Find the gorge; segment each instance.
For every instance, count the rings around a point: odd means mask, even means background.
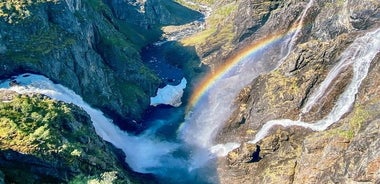
[[[0,121],[0,183],[86,183],[90,182],[123,183],[375,183],[380,182],[380,79],[380,1],[333,0],[278,1],[264,0],[179,1],[151,0],[106,0],[46,1],[5,2],[1,4],[0,39]],[[22,168],[12,164],[14,160],[27,166]],[[92,121],[92,127],[83,131],[82,126],[89,126]],[[38,104],[54,103],[41,108]]]

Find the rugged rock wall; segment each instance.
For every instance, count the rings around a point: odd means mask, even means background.
[[[361,182],[380,183],[379,157],[379,114],[378,110],[379,103],[378,86],[379,52],[372,62],[370,72],[361,86],[354,105],[344,117],[326,131],[320,132],[314,132],[308,129],[297,127],[284,128],[279,126],[273,128],[270,135],[256,144],[244,143],[252,140],[257,132],[267,121],[282,118],[297,120],[302,109],[310,96],[311,92],[316,90],[327,74],[337,63],[341,54],[356,38],[365,34],[370,31],[380,27],[380,3],[376,1],[334,1],[314,0],[310,9],[306,12],[303,27],[295,40],[294,49],[277,69],[254,79],[250,85],[243,89],[236,99],[237,109],[216,138],[217,143],[236,142],[243,142],[241,147],[229,153],[227,157],[219,159],[218,174],[221,183],[340,183]],[[237,9],[224,18],[233,22],[233,29],[228,29],[232,39],[226,40],[222,30],[229,26],[227,22],[220,22],[215,28],[215,32],[206,38],[206,42],[195,43],[197,50],[203,58],[203,62],[212,66],[217,66],[224,61],[226,57],[243,48],[254,40],[267,34],[287,29],[296,22],[309,1],[257,1],[243,0],[234,2],[228,1],[222,1],[226,4],[235,4]],[[353,67],[348,67],[339,74],[321,100],[310,111],[302,116],[303,121],[312,122],[323,118],[330,112],[339,97],[353,78]],[[273,58],[277,58],[278,53],[271,53]]]
[[[146,11],[142,13],[132,11],[135,6],[129,2],[121,1],[109,1],[105,3],[100,0],[76,1],[31,1],[9,2],[1,3],[0,40],[0,78],[26,71],[45,75],[54,81],[69,87],[82,96],[89,103],[116,117],[127,120],[139,119],[142,113],[149,105],[149,97],[154,95],[160,83],[160,79],[142,63],[139,52],[141,47],[159,38],[160,32],[159,28],[164,24],[177,24],[198,18],[199,14],[184,8],[172,2],[147,1],[145,5]],[[171,14],[175,11],[183,11],[189,15],[181,19],[182,14]],[[123,128],[133,128],[133,124],[125,121]],[[135,24],[129,23],[136,20]],[[157,13],[154,8],[158,8]]]

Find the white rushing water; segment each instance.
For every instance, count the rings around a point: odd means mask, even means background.
[[[339,63],[330,72],[318,90],[313,94],[311,99],[307,106],[304,108],[303,112],[307,112],[318,100],[324,94],[324,90],[330,85],[332,80],[336,78],[340,71],[348,65],[352,65],[353,69],[353,76],[351,82],[340,96],[332,110],[325,118],[313,123],[304,122],[299,120],[295,121],[288,119],[273,120],[266,123],[255,136],[254,140],[250,141],[252,143],[256,143],[265,137],[273,126],[279,125],[284,127],[293,126],[299,126],[312,129],[314,131],[322,131],[326,129],[331,125],[339,120],[344,114],[348,112],[354,103],[356,94],[357,94],[361,83],[367,75],[371,62],[380,51],[380,29],[368,33],[363,36],[358,38],[343,52]]]
[[[121,130],[99,110],[93,108],[83,101],[81,97],[71,90],[61,85],[54,83],[44,76],[31,74],[22,74],[11,80],[7,80],[1,83],[0,84],[0,90],[8,89],[22,94],[33,93],[37,93],[46,95],[54,99],[68,103],[72,103],[82,108],[90,115],[97,134],[105,140],[111,143],[116,147],[122,150],[126,155],[125,159],[129,166],[135,171],[145,173],[155,172],[155,169],[163,167],[166,163],[167,159],[174,159],[167,156],[171,154],[170,153],[178,149],[179,144],[167,142],[154,138],[152,132],[158,127],[154,127],[144,134],[137,136],[130,135],[126,132]],[[10,81],[15,81],[17,85],[10,86]]]
[[[161,104],[170,105],[174,107],[179,107],[182,103],[181,99],[182,97],[187,84],[187,81],[184,77],[179,84],[175,86],[171,85],[166,85],[165,87],[161,88],[158,89],[156,96],[150,98],[151,103],[149,104],[152,106],[156,106]]]
[[[235,107],[233,102],[238,93],[254,79],[262,73],[268,72],[268,68],[266,66],[269,62],[273,65],[278,66],[290,52],[298,37],[308,10],[312,6],[313,0],[309,0],[311,1],[306,5],[297,22],[299,25],[294,33],[261,49],[243,60],[236,66],[215,83],[203,96],[196,106],[187,116],[185,122],[180,129],[180,133],[181,137],[187,144],[197,148],[192,154],[192,168],[200,168],[210,160],[217,156],[224,156],[230,151],[240,146],[240,143],[230,143],[214,145],[214,139],[219,130],[228,119],[236,107]],[[281,48],[286,52],[283,55],[279,54],[277,60],[275,58],[271,58],[271,62],[265,60],[265,53],[270,53],[269,50]],[[282,48],[284,45],[289,48]],[[279,63],[272,63],[276,61]]]
[[[302,35],[300,35],[302,28],[303,25],[304,27],[304,21],[309,9],[311,8],[314,2],[314,0],[309,0],[309,1],[305,8],[301,14],[301,16],[297,18],[296,22],[298,22],[298,27],[295,32],[293,36],[290,39],[287,53],[289,54],[295,45],[297,40]]]

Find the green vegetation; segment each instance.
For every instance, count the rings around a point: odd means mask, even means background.
[[[287,96],[291,96],[300,93],[299,80],[300,79],[294,76],[287,76],[283,74],[280,70],[276,70],[270,73],[269,73],[267,77],[268,81],[266,82],[264,98],[268,99],[268,103],[273,107],[280,107],[284,105],[284,103],[287,103]]]
[[[174,1],[182,5],[195,10],[199,10],[199,6],[195,5],[197,4],[206,5],[210,6],[214,4],[216,1],[217,0],[192,0],[190,1],[195,3],[195,4],[187,2],[186,0],[176,0]]]
[[[177,4],[181,4],[181,5],[193,10],[200,11],[201,9],[201,7],[199,5],[191,3],[189,3],[184,0],[175,0],[175,2],[179,3]]]
[[[131,43],[139,50],[144,47],[148,44],[153,42],[155,41],[161,36],[162,32],[160,28],[158,27],[154,27],[148,30],[149,29],[143,29],[137,25],[129,24],[123,21],[118,20],[118,24],[120,27],[120,32],[124,34]]]
[[[193,2],[204,4],[211,5],[215,3],[217,1],[215,0],[193,0]]]
[[[31,16],[31,13],[29,9],[32,5],[34,5],[43,3],[52,2],[56,3],[60,0],[6,0],[0,2],[0,17],[1,17],[7,22],[11,24],[15,23],[19,23],[19,21]]]
[[[181,41],[185,45],[198,45],[208,43],[208,44],[223,43],[230,43],[234,36],[233,29],[233,25],[232,21],[228,21],[226,18],[230,16],[234,12],[237,10],[237,4],[233,2],[228,4],[218,7],[206,21],[206,29],[196,34]],[[220,26],[222,22],[224,26]]]
[[[184,39],[185,40],[181,40],[181,43],[187,46],[191,45],[195,45],[203,43],[205,43],[208,38],[217,31],[216,27],[212,27],[214,28],[210,28],[203,30],[205,31],[200,32],[189,37]]]
[[[24,153],[33,153],[39,149],[40,156],[54,152],[67,152],[68,156],[76,149],[81,149],[73,144],[60,142],[56,135],[60,135],[60,122],[67,121],[73,121],[74,117],[70,114],[71,110],[67,105],[59,103],[50,99],[39,96],[30,98],[24,95],[18,95],[10,102],[0,102],[0,141],[1,143],[0,148],[4,149],[9,148],[20,151]]]
[[[0,101],[0,151],[10,149],[21,153],[35,156],[43,160],[48,163],[58,164],[70,168],[70,172],[75,171],[76,174],[72,173],[73,176],[80,174],[86,176],[102,176],[100,177],[88,177],[93,181],[100,181],[97,183],[104,183],[104,181],[114,180],[117,172],[123,172],[118,164],[118,161],[111,151],[107,149],[105,143],[97,136],[89,118],[87,114],[76,106],[56,101],[41,95],[23,95],[13,94],[11,101]],[[9,175],[23,173],[27,173],[30,171],[17,170],[5,172]],[[24,182],[33,180],[33,176],[26,178],[12,178],[16,181]],[[94,178],[102,178],[97,180]]]
[[[198,12],[191,9],[192,8],[187,8],[179,4],[172,1],[166,0],[161,2],[160,6],[163,6],[161,7],[169,12],[169,14],[167,18],[164,18],[168,20],[162,25],[159,26],[172,25],[180,25],[184,24],[189,23],[201,17],[202,16],[201,13]]]
[[[76,41],[74,37],[63,30],[57,26],[52,25],[46,29],[41,29],[22,40],[18,40],[12,39],[8,40],[9,48],[10,48],[6,54],[10,59],[16,62],[39,62],[41,57],[45,56],[54,50],[59,49],[65,48],[69,46],[74,44]]]
[[[87,0],[87,2],[93,9],[97,11],[101,11],[109,9],[107,5],[105,4],[104,3],[102,0]]]
[[[335,0],[335,2],[325,2],[324,6],[328,8],[341,7],[344,5],[345,1],[346,0]]]
[[[109,32],[101,32],[101,40],[103,45],[107,47],[118,47],[122,49],[131,53],[136,53],[136,55],[138,51],[132,46],[132,44],[127,42],[125,36],[118,32],[113,32],[109,34]]]
[[[341,127],[334,129],[329,130],[326,132],[328,136],[329,135],[333,136],[337,135],[339,136],[350,140],[354,138],[355,136],[360,130],[362,126],[365,122],[370,120],[372,117],[371,112],[367,111],[363,106],[359,105],[355,105],[355,107],[352,112],[344,122],[348,125],[347,126]]]
[[[116,171],[112,171],[110,172],[106,172],[99,175],[101,176],[88,176],[80,175],[76,177],[71,181],[70,180],[69,184],[85,184],[83,183],[90,184],[111,184],[117,182],[115,181],[117,178],[117,173]]]
[[[121,92],[125,94],[122,96],[125,96],[127,102],[131,103],[128,105],[127,106],[133,107],[134,104],[138,104],[138,99],[144,99],[148,98],[146,97],[144,92],[141,87],[133,83],[127,83],[120,86]]]

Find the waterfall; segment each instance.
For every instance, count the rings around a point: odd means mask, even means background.
[[[298,22],[297,28],[296,31],[292,37],[290,38],[287,54],[285,58],[287,57],[287,56],[291,51],[296,43],[296,42],[300,35],[299,35],[305,22],[304,21],[308,11],[310,9],[314,2],[314,0],[309,0],[309,1],[305,8],[301,14],[301,16],[296,20],[296,24]]]
[[[241,144],[235,143],[231,143],[214,145],[213,140],[219,130],[228,119],[236,107],[233,102],[239,92],[260,74],[268,72],[274,69],[273,66],[277,67],[285,58],[281,56],[287,57],[298,37],[304,23],[304,20],[309,9],[313,5],[313,0],[310,0],[300,16],[297,20],[293,28],[296,27],[296,31],[268,43],[258,49],[247,57],[240,61],[220,77],[217,82],[212,85],[205,94],[203,94],[202,99],[198,102],[197,107],[192,109],[188,114],[184,123],[180,129],[180,133],[181,139],[196,150],[192,155],[192,168],[200,168],[209,160],[216,156],[223,156],[233,149],[237,148]],[[278,55],[279,58],[269,57],[265,54],[282,47],[284,45],[291,45],[284,55]],[[273,60],[278,63],[273,64]]]
[[[354,62],[355,56],[356,55],[357,55],[360,50],[356,46],[357,44],[360,48],[360,46],[366,44],[364,43],[359,43],[349,47],[341,56],[339,61],[330,71],[323,82],[320,85],[317,91],[313,92],[309,98],[307,99],[306,103],[302,109],[302,113],[304,114],[310,111],[313,106],[314,105],[319,101],[328,90],[333,80],[336,79],[339,74],[350,66]],[[364,41],[362,40],[357,40],[357,42]]]
[[[65,0],[66,3],[68,7],[71,12],[77,11],[81,9],[81,0]]]
[[[287,119],[273,120],[266,123],[255,136],[254,140],[250,141],[250,143],[256,143],[265,137],[273,126],[280,125],[284,127],[293,126],[299,126],[312,129],[314,131],[322,131],[326,129],[331,125],[339,120],[344,114],[348,112],[355,101],[355,97],[363,80],[367,75],[371,62],[380,51],[380,29],[368,33],[363,36],[358,38],[342,53],[340,62],[333,68],[319,88],[312,96],[311,100],[309,100],[308,104],[303,111],[306,112],[313,106],[324,93],[324,90],[339,73],[339,71],[351,64],[353,68],[353,76],[351,82],[343,93],[341,94],[331,112],[324,118],[316,122],[312,123],[303,122],[299,120],[295,121]]]
[[[175,158],[170,157],[170,153],[178,149],[179,145],[180,144],[163,141],[155,138],[153,132],[158,127],[154,127],[146,132],[138,136],[130,135],[126,132],[121,130],[111,122],[113,121],[106,117],[101,111],[93,108],[82,100],[83,99],[73,91],[61,85],[54,83],[44,76],[31,74],[23,74],[9,80],[0,83],[0,90],[8,89],[22,94],[35,93],[43,94],[55,99],[68,103],[72,103],[80,107],[87,112],[90,116],[97,134],[106,141],[111,143],[116,147],[122,150],[126,156],[125,160],[131,168],[135,171],[143,173],[155,173],[160,172],[158,168],[163,168],[168,160],[171,162],[176,162]],[[10,81],[17,84],[10,86]]]

